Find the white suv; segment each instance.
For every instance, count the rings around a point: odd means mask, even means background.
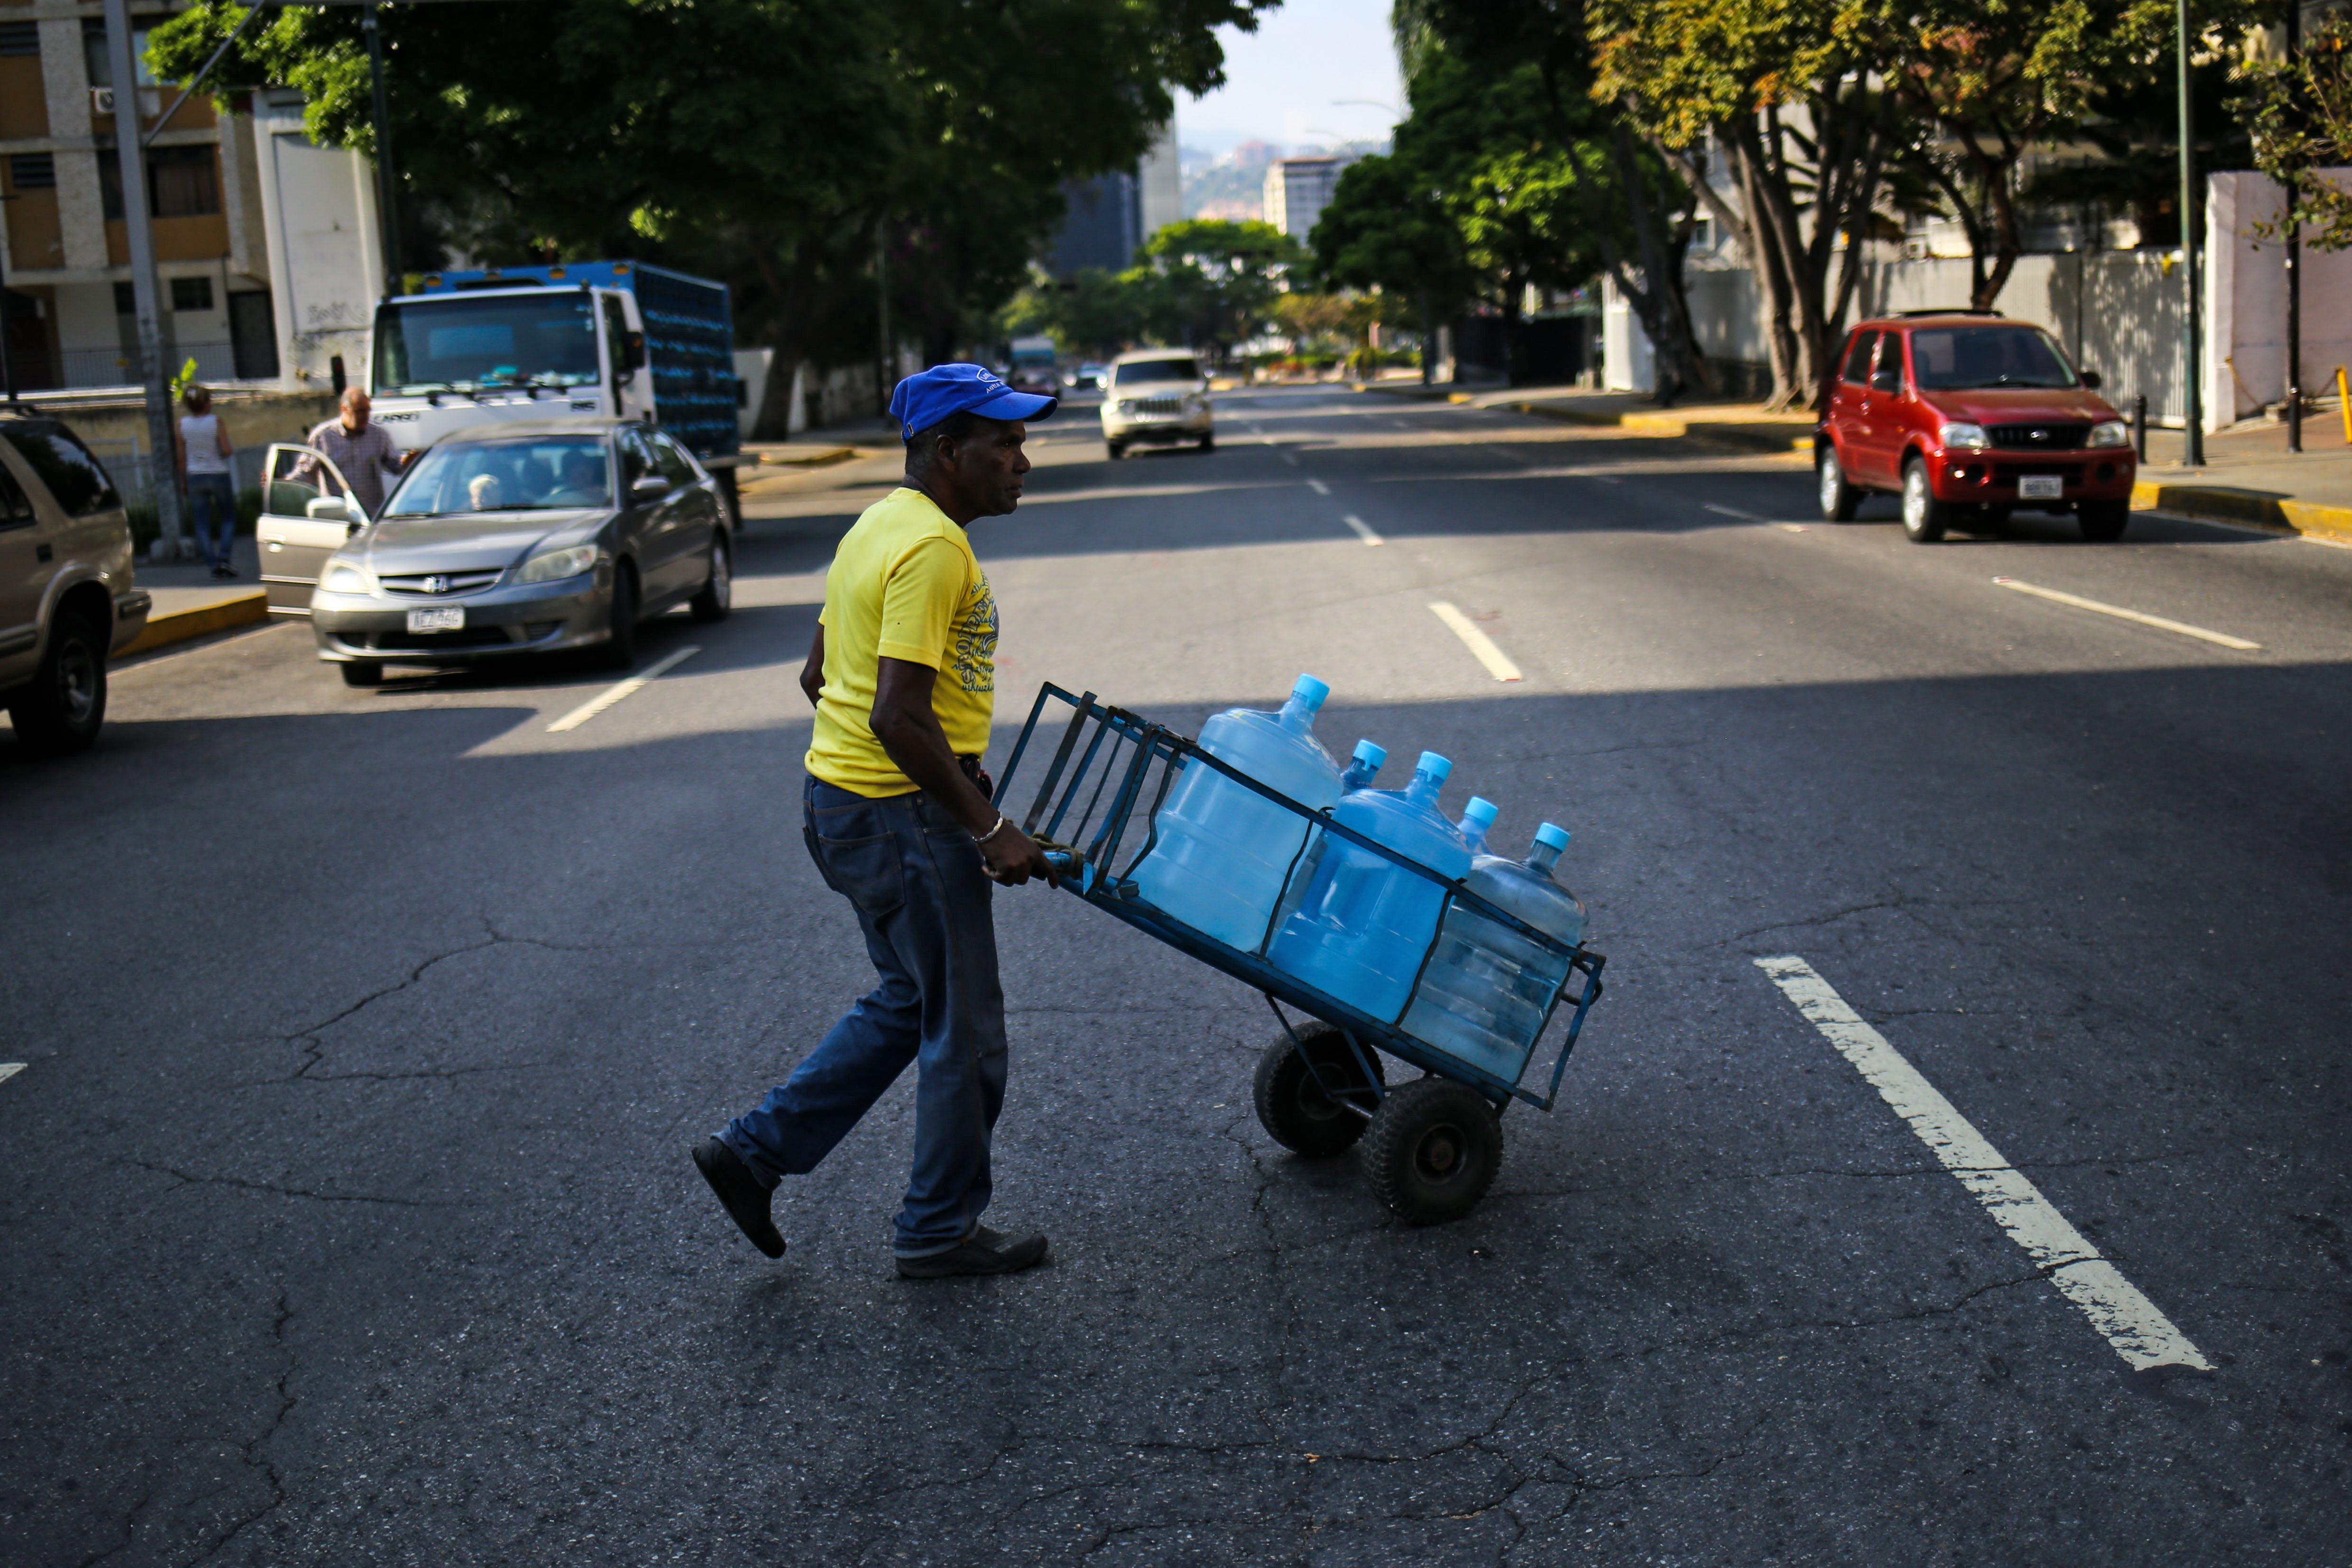
[[[1099,414],[1109,457],[1122,459],[1129,446],[1139,443],[1168,444],[1194,442],[1203,453],[1214,449],[1213,413],[1206,379],[1196,358],[1181,350],[1144,350],[1118,356],[1112,366]]]

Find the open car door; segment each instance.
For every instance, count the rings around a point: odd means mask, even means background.
[[[283,444],[269,446],[263,467],[262,507],[257,528],[262,579],[271,615],[308,617],[314,587],[328,558],[369,520],[339,470],[324,454],[305,445]]]

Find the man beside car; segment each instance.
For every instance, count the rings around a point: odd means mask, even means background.
[[[321,423],[310,432],[306,444],[325,455],[343,476],[354,497],[372,519],[380,514],[385,494],[384,479],[398,476],[406,461],[382,425],[371,423],[371,400],[364,389],[352,385],[342,393],[338,417]]]
[[[1021,498],[1025,421],[1052,414],[1055,397],[1015,392],[978,364],[946,364],[902,381],[891,402],[906,443],[905,481],[844,535],[827,575],[824,608],[800,684],[816,711],[804,788],[804,837],[824,883],[852,904],[879,981],[762,1103],[693,1149],[695,1163],[749,1240],[772,1259],[786,1249],[771,1215],[772,1193],[785,1176],[810,1173],[911,1062],[918,1064],[913,1168],[893,1239],[896,1270],[908,1279],[1012,1272],[1041,1261],[1048,1246],[1044,1235],[1006,1236],[980,1223],[992,1197],[990,1143],[1003,1097],[1008,1053],[991,904],[992,885],[1055,876],[1041,848],[992,806],[982,762],[992,716],[996,604],[965,534],[978,518],[1012,513]]]

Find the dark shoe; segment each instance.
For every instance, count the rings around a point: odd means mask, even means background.
[[[768,1258],[782,1258],[787,1246],[771,1218],[771,1192],[760,1185],[751,1169],[732,1149],[715,1136],[704,1140],[692,1150],[693,1160],[727,1211],[751,1242]]]
[[[919,1279],[1008,1273],[1026,1269],[1043,1260],[1048,1249],[1047,1238],[1034,1232],[1015,1238],[981,1226],[957,1247],[943,1252],[895,1260],[900,1277]]]

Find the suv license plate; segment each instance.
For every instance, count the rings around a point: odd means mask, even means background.
[[[461,606],[442,608],[411,609],[406,613],[406,630],[412,633],[459,631],[465,628],[465,609]]]
[[[2063,480],[2061,476],[2024,476],[2019,479],[2019,495],[2021,499],[2054,499],[2063,497]],[[417,613],[433,613],[429,612],[412,612],[412,622]]]

